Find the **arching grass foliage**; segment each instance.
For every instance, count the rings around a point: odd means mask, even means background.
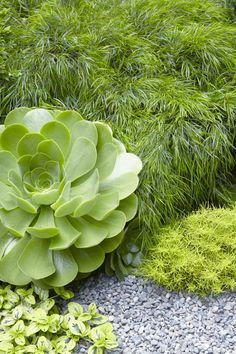
[[[122,139],[128,148],[140,156],[144,163],[139,197],[141,201],[140,221],[147,231],[147,242],[154,236],[160,224],[175,219],[178,215],[196,208],[207,200],[216,203],[228,200],[225,189],[230,183],[230,175],[234,165],[235,108],[236,26],[229,20],[224,1],[193,0],[190,7],[188,0],[118,0],[76,1],[5,0],[5,6],[11,9],[12,37],[8,39],[12,45],[7,63],[8,78],[3,81],[0,93],[2,117],[15,106],[55,105],[61,108],[78,109],[87,119],[108,121],[118,138]]]

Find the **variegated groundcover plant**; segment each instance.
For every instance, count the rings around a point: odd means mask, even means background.
[[[0,148],[0,279],[9,283],[22,286],[32,282],[43,287],[58,287],[66,285],[73,280],[93,271],[102,265],[106,254],[116,249],[123,240],[125,223],[135,216],[137,209],[137,198],[134,193],[138,185],[138,175],[143,165],[136,155],[126,152],[124,145],[113,137],[110,127],[103,122],[90,122],[83,119],[80,114],[74,111],[50,111],[43,109],[17,108],[9,113],[1,127]]]

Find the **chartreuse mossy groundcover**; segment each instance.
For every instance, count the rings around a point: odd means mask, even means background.
[[[0,253],[0,279],[14,285],[25,285],[32,282],[43,287],[61,287],[80,277],[97,269],[103,264],[106,253],[110,253],[118,247],[124,238],[124,228],[127,222],[133,218],[137,210],[137,199],[134,192],[139,182],[138,175],[143,165],[136,155],[126,152],[124,145],[114,137],[109,126],[103,123],[85,121],[76,111],[49,111],[41,109],[18,108],[8,114],[1,128],[0,145],[0,218],[1,222]]]
[[[155,245],[149,252],[147,259],[145,259],[139,270],[139,274],[151,279],[173,291],[190,291],[204,296],[211,293],[218,294],[224,291],[235,291],[236,287],[236,204],[230,208],[202,208],[197,212],[193,213],[172,225],[166,226],[160,229],[158,238]]]

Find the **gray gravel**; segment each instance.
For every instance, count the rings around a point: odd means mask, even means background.
[[[210,296],[204,299],[189,294],[169,292],[143,279],[132,276],[127,277],[122,283],[115,278],[99,274],[81,282],[79,289],[74,289],[76,298],[72,301],[77,301],[83,305],[87,305],[92,302],[96,303],[100,312],[107,315],[112,323],[119,342],[119,349],[108,352],[115,354],[148,354],[152,353],[159,354],[176,354],[189,353],[212,354],[236,354],[236,293],[226,293],[217,297]],[[76,353],[85,353],[86,349],[82,346]]]

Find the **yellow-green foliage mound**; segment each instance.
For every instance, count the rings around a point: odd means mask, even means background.
[[[192,214],[173,226],[169,226],[161,229],[157,242],[148,255],[148,259],[144,261],[139,271],[139,273],[172,290],[184,290],[198,293],[203,296],[212,293],[219,293],[225,290],[236,290],[236,207],[232,208],[204,209]]]

